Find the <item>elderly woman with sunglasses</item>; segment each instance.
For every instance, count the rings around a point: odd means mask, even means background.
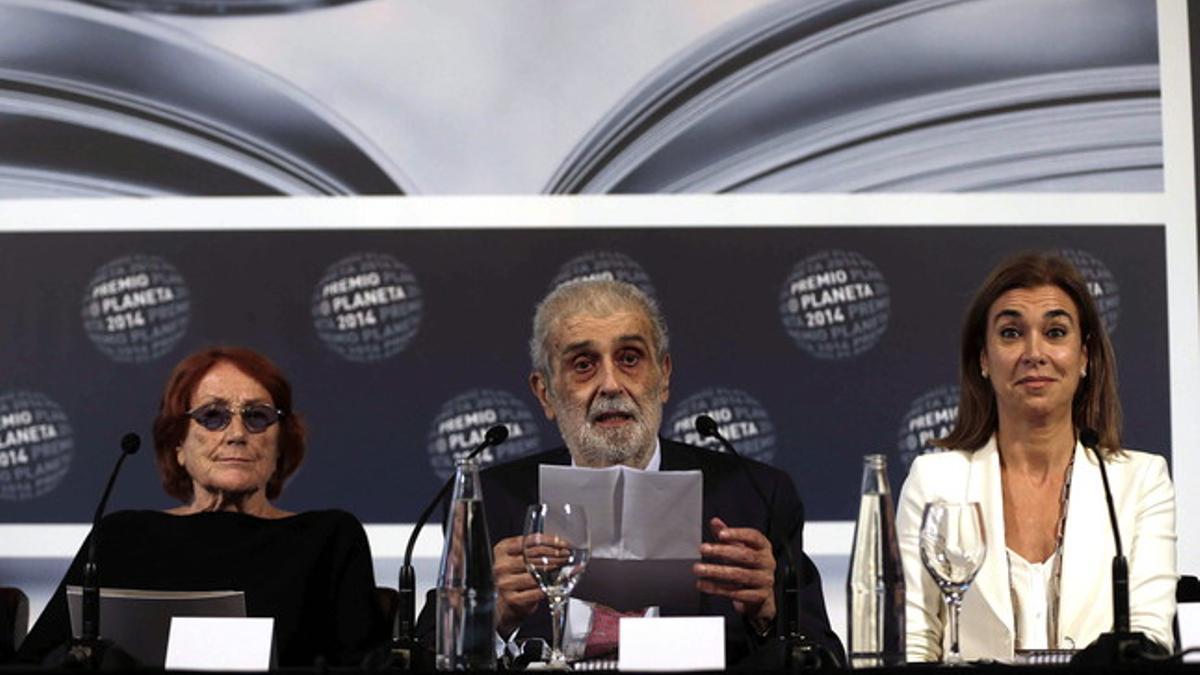
[[[185,357],[170,375],[154,425],[155,458],[165,492],[182,503],[165,511],[121,511],[104,518],[99,548],[102,587],[185,591],[244,590],[247,615],[273,617],[278,665],[304,667],[321,662],[354,666],[374,646],[387,640],[388,630],[374,600],[374,580],[371,553],[361,524],[347,512],[334,510],[291,513],[273,504],[288,478],[297,470],[305,454],[305,431],[301,419],[292,409],[291,387],[276,366],[259,353],[243,348],[208,348]],[[21,660],[53,660],[52,650],[71,638],[64,586],[81,582],[82,548],[58,591],[20,649]]]

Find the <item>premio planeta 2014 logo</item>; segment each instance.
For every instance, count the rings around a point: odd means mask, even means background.
[[[649,297],[655,297],[655,291],[649,276],[639,263],[623,253],[612,251],[590,251],[569,260],[562,265],[550,284],[552,289],[571,281],[599,279],[623,281],[635,285]]]
[[[417,334],[423,310],[422,294],[414,275],[408,266],[389,255],[377,253],[361,253],[341,259],[330,266],[315,286],[312,298],[312,317],[317,334],[328,347],[349,361],[358,362],[372,362],[387,359],[404,350]]]
[[[1112,335],[1117,327],[1120,309],[1120,294],[1118,282],[1108,267],[1100,260],[1088,252],[1078,249],[1063,249],[1058,252],[1078,269],[1092,295],[1107,332]]]
[[[69,471],[73,455],[72,429],[65,413],[59,405],[41,393],[25,391],[0,393],[0,501],[28,501],[45,495],[55,490]]]
[[[143,363],[151,361],[169,352],[186,333],[190,313],[189,290],[183,278],[173,265],[161,257],[146,255],[130,255],[109,262],[98,269],[89,283],[82,298],[81,315],[85,331],[92,342],[113,361],[125,363]]]
[[[535,452],[541,447],[539,428],[530,407],[507,391],[488,389],[474,389],[454,397],[444,404],[430,426],[427,448],[431,466],[435,474],[444,479],[453,474],[455,461],[464,456],[482,442],[487,430],[493,426],[503,424],[508,428],[509,436],[505,442],[496,447],[486,449],[478,458],[481,467],[512,460]]]
[[[732,444],[740,455],[769,464],[774,458],[776,446],[775,428],[766,409],[754,398],[743,390],[724,388],[707,388],[682,400],[665,421],[664,432],[672,440],[724,452],[716,439],[702,437],[695,429],[696,419],[701,415],[707,415],[715,421],[721,434]]]
[[[958,385],[943,385],[927,391],[912,402],[897,431],[897,447],[903,464],[906,470],[915,458],[923,453],[941,451],[932,443],[944,437],[952,430],[957,418],[960,394]]]
[[[882,274],[870,260],[857,252],[834,249],[818,252],[800,261],[792,270],[780,292],[779,310],[784,328],[800,348],[818,359],[844,359],[856,356],[872,348],[886,332],[890,307],[889,288]]]

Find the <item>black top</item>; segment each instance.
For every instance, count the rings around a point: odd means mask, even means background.
[[[103,518],[97,562],[101,587],[186,591],[225,590],[244,591],[248,617],[275,617],[276,652],[279,666],[309,667],[318,656],[333,664],[356,665],[367,650],[387,639],[387,628],[375,602],[372,558],[364,529],[354,516],[341,510],[306,512],[281,519],[263,519],[243,514],[223,512],[178,516],[156,511],[119,511]],[[48,605],[17,653],[20,661],[37,662],[71,637],[65,585],[80,585],[87,546],[86,540]]]

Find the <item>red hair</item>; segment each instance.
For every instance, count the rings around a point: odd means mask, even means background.
[[[306,451],[306,431],[302,420],[292,409],[292,394],[290,384],[275,364],[258,352],[243,347],[210,347],[190,354],[178,363],[169,376],[153,426],[156,464],[165,492],[187,504],[193,497],[193,480],[177,460],[177,450],[186,437],[190,420],[187,416],[192,397],[201,379],[218,363],[229,363],[262,385],[270,395],[276,408],[282,411],[278,441],[277,465],[266,486],[266,497],[272,501],[281,494],[284,483],[300,466]]]

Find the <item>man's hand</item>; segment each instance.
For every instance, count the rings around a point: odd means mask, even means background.
[[[537,583],[526,569],[524,560],[521,535],[500,540],[493,548],[494,565],[493,570],[497,591],[497,628],[500,634],[507,639],[511,635],[525,618],[535,611],[544,596]]]
[[[702,543],[700,547],[701,562],[694,565],[693,571],[697,579],[697,588],[702,592],[731,599],[735,609],[761,631],[774,620],[776,613],[774,586],[776,563],[769,540],[758,530],[751,528],[730,528],[719,518],[713,518],[709,524],[717,543]]]

